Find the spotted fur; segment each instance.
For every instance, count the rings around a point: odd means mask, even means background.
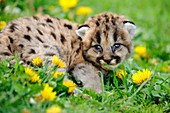
[[[52,17],[48,16],[36,16],[25,18],[20,18],[16,20],[10,22],[0,33],[0,59],[8,58],[14,55],[14,53],[19,53],[19,59],[26,63],[30,63],[36,56],[42,57],[43,61],[50,60],[53,55],[57,55],[66,63],[67,67],[67,72],[72,73],[76,81],[81,81],[84,87],[93,89],[97,92],[101,93],[101,84],[98,70],[99,71],[106,72],[116,67],[121,63],[131,54],[132,46],[132,39],[134,35],[135,27],[134,23],[127,20],[125,17],[118,15],[110,13],[102,13],[90,18],[82,25],[75,23],[70,22],[66,20]]]

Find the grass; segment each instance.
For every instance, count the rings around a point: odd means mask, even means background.
[[[137,113],[153,113],[170,112],[170,42],[169,38],[170,34],[169,27],[170,29],[170,4],[168,0],[156,0],[152,1],[146,0],[139,1],[133,0],[122,0],[124,1],[116,0],[99,0],[88,1],[88,0],[79,1],[75,9],[71,9],[73,14],[78,6],[88,6],[94,11],[89,16],[102,12],[108,11],[125,15],[135,22],[138,28],[137,34],[134,40],[134,45],[135,47],[139,45],[145,46],[147,51],[148,57],[146,58],[141,57],[136,61],[133,56],[137,53],[134,52],[130,58],[118,68],[127,71],[127,76],[122,80],[116,77],[116,69],[109,73],[112,79],[108,80],[104,86],[107,91],[101,94],[97,94],[93,92],[82,88],[83,93],[91,96],[91,98],[84,96],[81,94],[76,96],[67,94],[68,87],[62,86],[61,81],[52,79],[50,72],[52,69],[46,65],[41,67],[34,67],[42,79],[46,75],[49,77],[43,79],[42,83],[30,83],[28,74],[25,74],[24,67],[17,63],[11,66],[8,65],[8,60],[0,61],[0,112],[4,113],[19,112],[25,113],[32,112],[46,112],[46,109],[54,105],[59,105],[64,113],[106,113],[104,112],[111,113],[115,112],[119,113],[123,112],[130,113],[134,112]],[[12,0],[8,1],[2,2],[0,8],[0,20],[8,22],[19,17],[28,16],[39,14],[48,14],[62,18],[66,18],[72,21],[83,23],[83,20],[88,16],[80,16],[76,15],[72,17],[67,16],[58,5],[58,1],[53,0],[49,1],[41,0],[32,1],[28,0],[23,1],[19,0]],[[42,101],[37,98],[43,88],[42,84],[48,82],[52,86],[56,88],[57,96],[54,101]],[[152,70],[152,77],[139,85],[132,82],[132,75],[139,70],[146,69]],[[19,8],[19,13],[13,11],[13,9]],[[53,10],[48,9],[50,6],[54,6]],[[30,101],[31,97],[36,103]],[[7,6],[11,8],[11,9],[7,11]],[[61,76],[60,80],[62,80]]]

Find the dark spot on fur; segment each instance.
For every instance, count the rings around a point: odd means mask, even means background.
[[[105,14],[104,16],[106,20],[106,24],[107,23],[109,22],[109,18],[108,15]]]
[[[72,29],[72,26],[67,24],[64,24],[64,27],[67,27],[68,29]]]
[[[44,23],[37,23],[37,25],[42,25],[44,27],[47,25]]]
[[[104,35],[106,35],[106,31],[103,31]]]
[[[36,36],[36,39],[40,41],[41,43],[45,43],[39,38],[41,37]]]
[[[98,31],[96,34],[96,38],[98,43],[100,44],[101,42],[100,32]]]
[[[11,53],[12,51],[12,50],[9,44],[8,46],[7,46],[10,51]]]
[[[106,30],[110,30],[109,26],[107,24],[106,26]]]
[[[51,19],[47,18],[46,21],[46,22],[51,23],[53,23]]]
[[[28,26],[26,27],[28,32],[31,31],[31,28]]]
[[[52,31],[51,33],[52,37],[56,40],[56,36]]]
[[[55,29],[52,25],[49,25],[54,31]]]
[[[56,54],[54,53],[45,53],[45,56],[54,56]]]
[[[110,22],[109,21],[109,17],[106,17],[106,23]]]
[[[30,65],[32,63],[30,61],[26,61],[27,65]]]
[[[60,42],[61,41],[64,45],[65,40],[66,41],[65,37],[61,34]]]
[[[17,29],[16,25],[17,27],[17,24],[13,23],[12,23],[10,27],[8,28],[10,28],[10,32],[14,32],[16,28]]]
[[[113,20],[111,21],[113,25],[115,25],[115,21]]]
[[[98,21],[97,20],[96,24],[98,27],[100,25]]]
[[[50,46],[46,45],[43,45],[44,48],[48,48]]]
[[[34,49],[30,49],[29,55],[30,54],[35,54],[36,53]]]
[[[89,27],[89,26],[85,24],[86,25],[82,25],[77,28],[80,29],[82,27]]]
[[[43,35],[43,33],[39,30],[37,28],[38,33],[41,35]]]
[[[19,47],[23,48],[25,46],[23,44],[19,44]]]
[[[26,40],[31,41],[31,37],[28,35],[24,35],[24,37]]]
[[[79,53],[81,50],[81,45],[76,51],[76,53]]]
[[[54,17],[58,20],[61,20],[57,17]]]
[[[82,38],[78,36],[78,38],[81,42],[82,40]]]
[[[14,41],[12,37],[8,36],[8,37],[10,41],[10,43],[13,43]]]
[[[7,52],[3,52],[2,55],[10,56],[10,53]]]
[[[21,53],[20,56],[20,58],[23,58],[23,53]]]
[[[114,34],[113,39],[114,37],[114,42],[118,41],[117,40],[117,32],[115,30]]]
[[[36,16],[33,16],[33,19],[38,20],[40,19]]]

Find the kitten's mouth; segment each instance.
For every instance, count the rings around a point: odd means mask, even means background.
[[[120,63],[116,63],[116,59],[113,59],[108,65],[104,60],[100,60],[101,67],[106,70],[112,70],[117,67]]]

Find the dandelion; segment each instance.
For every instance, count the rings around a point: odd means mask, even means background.
[[[137,62],[140,58],[141,57],[137,54],[136,55],[135,53],[134,58]]]
[[[58,106],[54,105],[56,106],[53,106],[47,109],[46,112],[47,113],[61,113],[62,109]]]
[[[45,100],[49,100],[53,101],[54,100],[56,96],[56,92],[53,92],[53,88],[48,85],[50,84],[45,84],[44,89],[41,91],[40,92],[42,96],[42,99]]]
[[[170,65],[168,66],[168,65],[161,68],[163,69],[161,69],[163,72],[170,73]]]
[[[152,73],[151,71],[147,69],[143,69],[142,71],[136,71],[138,72],[132,75],[132,79],[134,83],[141,84],[142,83],[150,77]]]
[[[126,71],[120,69],[116,72],[116,76],[121,79],[122,79],[123,76],[123,78],[127,75]]]
[[[83,6],[78,8],[76,13],[78,14],[76,15],[87,15],[91,13],[92,13],[92,9],[88,7]]]
[[[40,76],[36,74],[34,74],[34,75],[30,77],[30,81],[32,82],[36,82],[40,80]]]
[[[65,62],[64,62],[55,55],[52,57],[52,63],[59,67],[60,68],[65,68],[66,66]]]
[[[144,46],[136,46],[134,50],[138,55],[144,58],[147,58],[148,56],[146,52],[146,47]]]
[[[34,71],[30,68],[28,67],[25,68],[25,73],[29,75],[30,77],[30,81],[33,82],[38,82],[36,81],[40,82],[41,80],[40,81],[40,76]]]
[[[79,0],[59,0],[59,4],[62,8],[64,12],[65,10],[65,12],[69,10],[67,9],[72,9],[73,8],[77,5],[78,1]]]
[[[31,76],[34,75],[35,72],[30,68],[28,67],[25,68],[25,73]]]
[[[57,71],[54,73],[54,77],[55,79],[59,77],[60,77],[66,73],[64,72]]]
[[[39,66],[42,64],[42,59],[39,57],[37,57],[33,59],[32,62],[34,65]]]
[[[0,30],[1,30],[6,26],[6,22],[4,21],[0,21]]]
[[[76,85],[73,81],[69,80],[64,80],[63,83],[63,85],[69,88],[68,91],[68,93],[72,93],[74,90]]]

